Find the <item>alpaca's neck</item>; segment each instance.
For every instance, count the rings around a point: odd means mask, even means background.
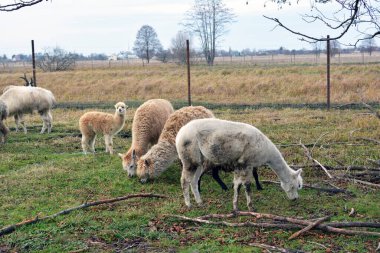
[[[155,165],[155,171],[149,172],[151,173],[153,177],[157,177],[167,169],[174,160],[178,157],[175,145],[165,141],[160,141],[149,150],[149,157],[154,161]]]
[[[278,176],[281,182],[289,182],[290,179],[292,174],[293,174],[293,171],[288,165],[282,156],[280,152],[276,148],[271,156],[271,158],[268,164],[271,168]]]
[[[114,122],[119,125],[122,124],[126,123],[125,122],[125,114],[120,114],[117,112],[116,112],[113,117],[114,118]]]

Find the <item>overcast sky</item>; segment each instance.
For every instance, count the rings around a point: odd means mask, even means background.
[[[143,25],[149,25],[154,28],[164,48],[170,47],[172,39],[178,31],[183,29],[180,23],[185,18],[185,12],[191,8],[194,0],[106,0],[102,1],[90,0],[52,0],[11,12],[0,12],[1,35],[0,42],[0,55],[5,54],[9,57],[13,54],[20,53],[30,54],[30,40],[35,39],[36,52],[42,52],[45,48],[58,46],[68,51],[86,54],[97,53],[113,54],[121,51],[132,50],[137,32]],[[265,19],[263,15],[279,18],[291,27],[300,31],[309,32],[315,36],[325,36],[329,33],[323,26],[315,24],[305,24],[298,15],[310,11],[310,1],[300,1],[301,3],[279,9],[277,5],[268,0],[247,0],[230,0],[224,0],[225,4],[238,16],[235,22],[228,26],[229,31],[218,45],[218,49],[231,49],[241,50],[246,48],[255,49],[277,49],[281,46],[290,49],[313,48],[310,44],[300,41],[298,36],[292,34],[280,28],[273,29],[276,25],[271,21]],[[353,36],[348,35],[345,41],[353,40]],[[9,0],[0,0],[3,4]]]

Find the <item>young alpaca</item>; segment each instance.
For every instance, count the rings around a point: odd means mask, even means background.
[[[141,182],[146,182],[150,178],[156,178],[169,167],[170,164],[178,157],[175,145],[175,138],[180,128],[192,120],[206,118],[213,118],[214,116],[211,111],[202,106],[187,106],[189,107],[184,107],[172,113],[166,122],[158,141],[158,143],[151,148],[146,154],[141,157],[137,164],[137,175],[141,180]]]
[[[136,173],[137,162],[141,156],[145,154],[151,146],[157,143],[158,140],[166,121],[174,110],[170,102],[163,99],[151,99],[142,104],[135,112],[132,125],[132,143],[130,149],[124,154],[119,154],[122,160],[123,169],[127,171],[130,177],[135,175]]]
[[[302,169],[295,171],[289,167],[276,146],[258,129],[250,125],[242,123],[216,119],[201,119],[192,121],[180,129],[176,138],[176,147],[183,166],[181,181],[185,202],[188,207],[191,207],[189,191],[190,185],[197,204],[202,204],[198,188],[198,179],[205,169],[203,165],[205,160],[213,164],[224,165],[234,167],[234,188],[233,209],[237,211],[238,189],[242,183],[244,185],[248,209],[252,211],[251,191],[250,186],[252,179],[252,169],[260,166],[266,164],[273,169],[280,179],[281,186],[291,200],[299,198],[297,190],[302,188],[302,179],[301,175]]]
[[[89,149],[93,154],[95,151],[94,147],[96,134],[100,133],[104,135],[106,148],[106,152],[113,154],[113,143],[112,139],[124,126],[125,122],[125,118],[127,106],[122,102],[118,102],[115,106],[116,110],[114,115],[106,113],[100,112],[88,112],[81,116],[79,123],[79,127],[82,134],[82,145],[83,151],[86,155]]]

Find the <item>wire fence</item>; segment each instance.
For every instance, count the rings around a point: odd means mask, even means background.
[[[290,54],[286,55],[282,54],[269,54],[265,55],[235,56],[220,56],[215,58],[214,65],[234,64],[235,65],[314,65],[325,65],[327,59],[326,54]],[[75,61],[75,69],[96,69],[119,68],[127,67],[131,65],[144,65],[147,63],[139,59],[135,59],[111,60],[97,60]],[[375,52],[370,55],[368,53],[354,52],[356,53],[337,54],[331,57],[331,64],[361,64],[380,63],[380,52]],[[0,73],[25,72],[29,72],[32,68],[32,61],[8,61],[6,62],[0,62]],[[205,58],[191,58],[191,63],[194,65],[206,64]],[[148,65],[159,64],[165,64],[153,58]],[[172,60],[168,62],[176,62]]]

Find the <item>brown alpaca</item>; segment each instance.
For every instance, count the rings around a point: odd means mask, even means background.
[[[157,144],[152,147],[146,154],[141,157],[137,164],[137,175],[143,183],[149,178],[156,178],[169,167],[170,164],[178,157],[175,144],[176,136],[181,127],[185,125],[192,120],[206,118],[214,118],[213,113],[209,110],[202,106],[188,106],[180,109],[171,114],[167,121],[161,134]]]
[[[150,147],[157,143],[166,121],[174,110],[170,102],[163,99],[151,99],[142,104],[135,112],[132,125],[132,144],[126,154],[119,154],[122,160],[123,169],[127,171],[129,176],[134,176],[136,172],[137,161],[138,161],[140,157],[146,153]]]
[[[103,134],[104,136],[106,148],[106,152],[113,154],[113,143],[112,139],[124,126],[125,122],[125,118],[127,106],[122,102],[118,102],[115,106],[116,110],[114,115],[106,113],[100,112],[88,112],[81,116],[79,123],[79,127],[82,134],[82,145],[83,151],[86,155],[89,149],[93,154],[95,151],[94,147],[95,143],[96,134]]]

